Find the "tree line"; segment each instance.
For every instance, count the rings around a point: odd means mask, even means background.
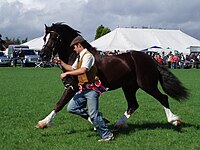
[[[1,35],[0,37],[0,50],[2,50],[8,47],[9,45],[14,44],[19,45],[17,44],[22,44],[28,41],[28,38],[23,39],[25,40],[21,40],[18,38],[11,38],[13,39],[6,37],[4,38],[6,39],[1,39]]]

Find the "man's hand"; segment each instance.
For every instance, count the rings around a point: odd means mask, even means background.
[[[58,58],[60,57],[56,57],[52,60],[56,63],[61,64],[61,62],[62,60]]]
[[[62,72],[60,76],[61,80],[67,76],[67,72],[63,73]]]

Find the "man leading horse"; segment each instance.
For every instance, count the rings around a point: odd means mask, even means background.
[[[74,97],[70,100],[68,104],[67,111],[74,114],[79,115],[83,118],[84,118],[90,121],[94,126],[99,134],[99,135],[103,138],[98,141],[109,141],[113,139],[114,139],[113,133],[107,129],[106,124],[98,110],[99,102],[99,97],[105,88],[101,84],[97,75],[97,70],[94,56],[88,51],[84,45],[85,41],[85,39],[81,36],[77,36],[72,42],[70,45],[78,55],[78,56],[73,65],[70,65],[65,63],[60,59],[56,59],[56,63],[57,62],[68,72],[61,73],[60,77],[63,79],[67,76],[69,75],[78,76],[79,91],[76,93]],[[87,109],[86,107],[87,104]]]

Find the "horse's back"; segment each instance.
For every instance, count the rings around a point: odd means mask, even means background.
[[[135,69],[134,63],[130,54],[131,53],[122,53],[124,54],[114,55],[105,55],[97,57],[96,58],[96,62],[98,70],[98,75],[105,85],[112,89],[120,88],[121,86],[127,84],[128,82],[132,82],[136,81],[135,72],[134,73]]]
[[[138,69],[142,71],[153,70],[151,69],[155,70],[153,69],[157,70],[156,67],[156,65],[152,57],[143,52],[137,51],[134,51],[130,52],[130,54],[132,58],[134,61],[136,67],[138,67],[135,69]]]
[[[155,62],[152,57],[142,52],[134,51],[130,53],[132,57],[135,65],[135,71],[137,79],[136,79],[139,86],[139,87],[144,88],[157,87],[158,82],[159,78],[159,72],[157,68],[157,64]]]

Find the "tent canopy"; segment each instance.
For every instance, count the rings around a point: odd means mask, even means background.
[[[102,51],[109,51],[120,50],[121,52],[125,52],[131,50],[144,51],[146,50],[159,51],[157,52],[166,51],[166,52],[171,51],[178,50],[179,52],[183,52],[185,55],[190,53],[190,49],[188,47],[196,46],[200,46],[200,41],[186,34],[179,30],[174,30],[152,29],[148,29],[128,28],[116,28],[116,29],[109,33],[92,42],[91,41],[91,45]],[[41,50],[44,44],[43,37],[44,36],[42,36],[22,44],[23,45],[28,45],[30,49]]]
[[[30,49],[39,50],[41,50],[44,44],[43,37],[45,36],[41,36],[41,37],[36,38],[32,40],[22,44],[20,45],[28,45]]]
[[[179,30],[173,30],[153,29],[148,29],[128,28],[117,28],[111,32],[92,42],[91,41],[91,45],[102,51],[110,51],[119,50],[123,52],[129,50],[136,50],[140,51],[151,48],[157,49],[170,50],[168,49],[175,50],[179,50],[177,51],[182,52],[185,54],[189,54],[190,49],[187,49],[188,47],[193,46],[200,46],[200,41],[186,34]]]

